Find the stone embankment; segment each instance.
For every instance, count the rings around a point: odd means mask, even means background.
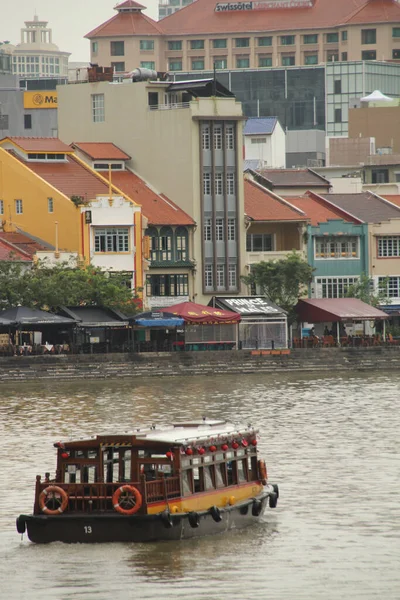
[[[400,346],[389,347],[296,349],[286,353],[264,353],[248,351],[190,352],[162,353],[83,355],[36,356],[24,357],[0,357],[0,382],[7,383],[47,380],[68,381],[68,380],[149,377],[180,377],[208,375],[250,374],[288,372],[349,371],[400,370]]]

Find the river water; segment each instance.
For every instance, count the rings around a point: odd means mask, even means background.
[[[116,600],[123,599],[226,600],[254,598],[280,600],[368,600],[373,598],[400,599],[400,374],[318,375],[219,376],[203,378],[130,380],[69,383],[23,384],[0,388],[0,438],[1,442],[0,477],[0,598],[24,600]],[[34,545],[15,531],[15,516],[32,510],[35,475],[55,470],[54,441],[69,437],[81,437],[106,432],[125,432],[139,425],[205,416],[255,423],[260,428],[260,451],[266,458],[270,482],[280,484],[280,499],[277,510],[268,510],[260,523],[242,531],[175,543],[86,545]]]

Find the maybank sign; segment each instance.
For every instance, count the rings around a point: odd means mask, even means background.
[[[271,9],[294,8],[310,8],[314,5],[312,0],[253,0],[252,1],[236,2],[231,2],[217,3],[215,7],[216,12],[244,11],[253,10],[266,10]]]
[[[56,109],[58,105],[58,101],[57,92],[53,91],[45,92],[46,91],[40,92],[35,91],[33,92],[24,92],[24,109]]]

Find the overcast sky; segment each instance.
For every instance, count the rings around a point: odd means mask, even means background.
[[[16,0],[3,7],[0,22],[0,41],[7,40],[14,44],[20,43],[20,29],[24,27],[24,21],[33,19],[35,11],[40,20],[48,20],[48,25],[53,31],[53,42],[59,46],[60,50],[72,53],[69,61],[89,61],[89,41],[83,38],[84,35],[116,14],[113,9],[116,4],[121,3],[113,0]],[[158,9],[158,0],[138,0],[142,5],[149,7],[144,12],[154,19],[157,19]]]

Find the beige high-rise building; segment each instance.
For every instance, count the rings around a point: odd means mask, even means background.
[[[194,300],[206,304],[214,294],[235,296],[244,290],[240,277],[245,274],[246,259],[243,180],[242,173],[242,108],[229,91],[213,80],[194,82],[133,81],[128,78],[125,83],[116,84],[104,82],[59,86],[59,136],[65,143],[94,142],[113,142],[131,157],[127,165],[167,198],[172,200],[196,221],[193,254],[195,262]]]
[[[222,2],[218,0],[197,0],[158,22],[152,20],[141,11],[146,7],[132,0],[127,0],[115,7],[117,14],[85,35],[91,41],[91,61],[103,66],[114,66],[116,71],[130,71],[138,67],[145,67],[164,72],[194,71],[236,69],[310,65],[339,61],[382,60],[396,61],[400,59],[400,3],[396,0],[308,0],[253,0],[233,2]]]

